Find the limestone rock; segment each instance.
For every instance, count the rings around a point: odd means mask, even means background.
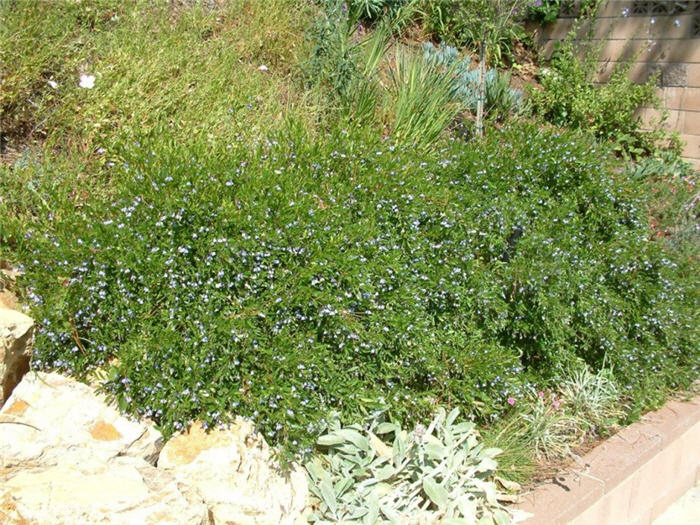
[[[70,378],[55,373],[49,374],[31,372],[25,376],[0,411],[0,426],[0,464],[7,467],[38,462],[42,465],[55,465],[67,457],[74,457],[76,461],[84,461],[88,457],[105,461],[116,456],[135,456],[154,463],[162,446],[162,436],[150,422],[134,422],[124,417],[114,408],[106,404],[103,396],[96,394],[93,389]]]
[[[139,458],[127,457],[112,458],[106,462],[93,458],[78,463],[62,461],[55,465],[30,468],[27,464],[21,469],[0,469],[0,521],[9,525],[17,525],[31,523],[43,523],[55,525],[72,525],[76,523],[145,524],[165,524],[206,525],[210,523],[207,508],[195,493],[182,493],[174,479],[168,472],[157,469]]]
[[[28,372],[32,349],[34,321],[29,317],[17,311],[6,308],[0,308],[0,407],[4,404],[24,375]]]
[[[18,304],[16,297],[7,289],[3,289],[0,282],[0,308],[11,309],[17,310]]]
[[[269,448],[262,437],[254,431],[252,424],[239,418],[231,428],[226,430],[219,429],[208,433],[198,424],[193,424],[188,431],[169,440],[161,452],[158,462],[158,468],[173,473],[178,481],[197,490],[209,508],[214,524],[291,524],[299,521],[305,509],[308,493],[307,479],[302,469],[294,468],[285,476],[275,465]]]

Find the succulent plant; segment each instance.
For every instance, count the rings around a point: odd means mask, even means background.
[[[424,59],[428,62],[449,70],[452,78],[455,97],[471,112],[476,112],[478,96],[477,90],[478,82],[478,69],[471,69],[471,58],[467,56],[461,57],[456,48],[442,43],[438,47],[427,41],[422,47]],[[487,69],[485,76],[485,103],[486,111],[493,117],[501,119],[519,111],[522,106],[522,94],[520,90],[510,88],[510,74],[502,73],[495,69]]]
[[[494,475],[497,465],[495,458],[502,450],[494,448],[485,448],[472,422],[457,422],[459,412],[457,408],[448,413],[441,407],[428,427],[417,425],[412,432],[402,429],[398,423],[384,421],[383,414],[376,414],[365,428],[358,424],[342,427],[337,417],[330,421],[327,433],[318,439],[318,445],[325,451],[314,456],[306,466],[310,478],[315,511],[309,518],[315,523],[389,523],[497,524],[501,525],[511,523],[511,516],[498,499],[505,496]]]

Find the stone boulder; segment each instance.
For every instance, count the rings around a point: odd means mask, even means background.
[[[29,370],[29,366],[32,350],[34,327],[34,322],[31,318],[16,310],[0,307],[0,406],[2,406],[10,396],[13,390]]]
[[[89,387],[70,378],[54,373],[48,374],[31,372],[24,377],[0,411],[0,464],[9,467],[25,464],[39,463],[45,466],[56,464],[73,456],[78,463],[90,458],[103,461],[118,456],[138,457],[154,464],[163,443],[161,434],[156,430],[151,422],[136,422],[123,417],[114,407],[107,405],[104,398]]]
[[[248,421],[239,418],[229,429],[218,429],[207,433],[200,424],[192,424],[188,431],[169,440],[161,451],[158,461],[158,468],[173,474],[180,483],[196,490],[210,509],[212,521],[216,524],[291,524],[304,522],[303,515],[307,504],[308,482],[304,472],[298,466],[285,474],[277,468],[268,445]]]
[[[208,510],[196,493],[182,492],[172,476],[139,458],[127,457],[117,457],[104,462],[92,456],[81,462],[60,461],[57,465],[16,468],[0,470],[0,522],[8,525],[33,524],[72,525],[77,523],[142,524],[163,524],[206,525],[210,523]]]
[[[15,296],[9,290],[5,289],[4,290],[0,284],[0,308],[10,309],[17,310],[19,305],[17,300]]]

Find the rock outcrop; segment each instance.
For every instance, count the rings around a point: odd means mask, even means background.
[[[85,461],[88,457],[103,461],[118,456],[139,457],[154,465],[164,441],[151,422],[135,422],[124,417],[113,407],[107,405],[104,398],[89,387],[70,378],[55,373],[49,374],[30,372],[15,389],[12,395],[0,412],[0,422],[8,422],[12,424],[0,424],[0,462],[6,466],[39,462],[44,465],[56,465],[59,461],[74,457],[76,462]]]
[[[283,474],[276,466],[269,447],[249,422],[239,418],[231,428],[206,432],[197,423],[165,444],[152,423],[132,421],[121,415],[90,387],[62,375],[30,372],[22,380],[0,411],[0,523],[14,525],[33,523],[70,524],[78,523],[151,524],[252,524],[301,523],[307,502],[308,489],[306,475],[299,467]]]
[[[34,327],[34,322],[31,318],[16,310],[0,307],[0,407],[9,398],[13,390],[28,371],[31,357]]]
[[[137,422],[128,420],[89,387],[62,375],[30,372],[24,377],[0,411],[0,522],[10,524],[42,523],[60,524],[89,523],[113,523],[118,524],[146,523],[209,524],[208,509],[197,494],[180,490],[174,478],[153,466],[163,443],[162,437],[150,422]]]
[[[210,509],[214,524],[291,524],[304,521],[300,519],[307,504],[308,486],[305,474],[300,468],[293,468],[284,474],[275,466],[269,447],[248,421],[238,418],[230,428],[205,432],[200,424],[193,424],[186,433],[172,438],[162,450],[158,462],[158,468],[171,472],[179,482],[196,490]]]
[[[55,465],[22,466],[18,468],[0,470],[0,522],[15,525],[31,523],[59,525],[73,525],[77,523],[142,524],[179,524],[206,525],[210,523],[208,509],[197,494],[182,492],[173,478],[165,472],[157,469],[142,459],[131,457],[115,457],[103,462],[93,455],[82,462],[62,461]]]

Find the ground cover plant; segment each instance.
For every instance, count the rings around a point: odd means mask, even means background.
[[[71,3],[50,9],[46,3],[2,2],[3,42],[3,133],[9,147],[30,146],[0,164],[0,256],[24,270],[17,287],[39,324],[33,367],[99,379],[126,412],[153,418],[167,436],[198,418],[211,427],[241,415],[252,418],[268,440],[292,454],[317,451],[319,434],[348,427],[364,433],[379,405],[390,423],[415,431],[442,405],[479,425],[486,448],[505,448],[499,459],[510,478],[525,476],[533,449],[546,458],[565,453],[586,435],[598,437],[614,423],[661,402],[669,391],[687,386],[698,377],[697,178],[673,158],[657,157],[626,170],[597,128],[569,130],[509,118],[520,97],[494,72],[492,117],[503,120],[479,141],[449,135],[456,116],[474,107],[468,59],[444,46],[427,49],[401,37],[412,2],[316,2],[237,1],[227,3]],[[441,512],[442,492],[431,486],[421,493],[430,511]]]
[[[383,421],[381,410],[371,416],[367,430],[360,425],[343,427],[338,419],[331,419],[327,432],[318,439],[319,445],[328,451],[326,455],[318,455],[307,465],[318,508],[311,521],[318,523],[338,522],[371,524],[410,521],[432,523],[487,523],[510,524],[510,514],[498,500],[505,497],[503,487],[516,488],[517,484],[491,479],[497,467],[496,457],[502,450],[484,447],[474,423],[458,421],[459,412],[457,408],[448,413],[440,408],[427,428],[419,424],[412,432],[402,429],[399,424]]]
[[[233,412],[253,417],[272,441],[306,443],[325,413],[338,407],[347,419],[361,415],[367,400],[385,397],[399,416],[411,421],[429,414],[435,402],[469,407],[469,416],[488,421],[560,368],[580,359],[597,369],[605,360],[613,365],[623,392],[641,406],[660,388],[683,385],[698,373],[693,316],[695,298],[685,269],[649,240],[643,204],[615,181],[595,143],[577,135],[551,133],[521,124],[467,150],[454,140],[440,156],[416,155],[382,141],[357,143],[339,132],[322,145],[299,134],[250,150],[241,146],[215,154],[153,139],[125,145],[113,177],[121,181],[119,192],[107,203],[87,203],[47,231],[24,223],[3,236],[24,262],[27,289],[42,325],[33,365],[81,375],[116,358],[108,388],[129,409],[156,419],[167,432],[181,428],[194,417],[215,425]],[[35,191],[45,199],[41,180],[33,180]],[[39,209],[37,225],[52,211]]]

